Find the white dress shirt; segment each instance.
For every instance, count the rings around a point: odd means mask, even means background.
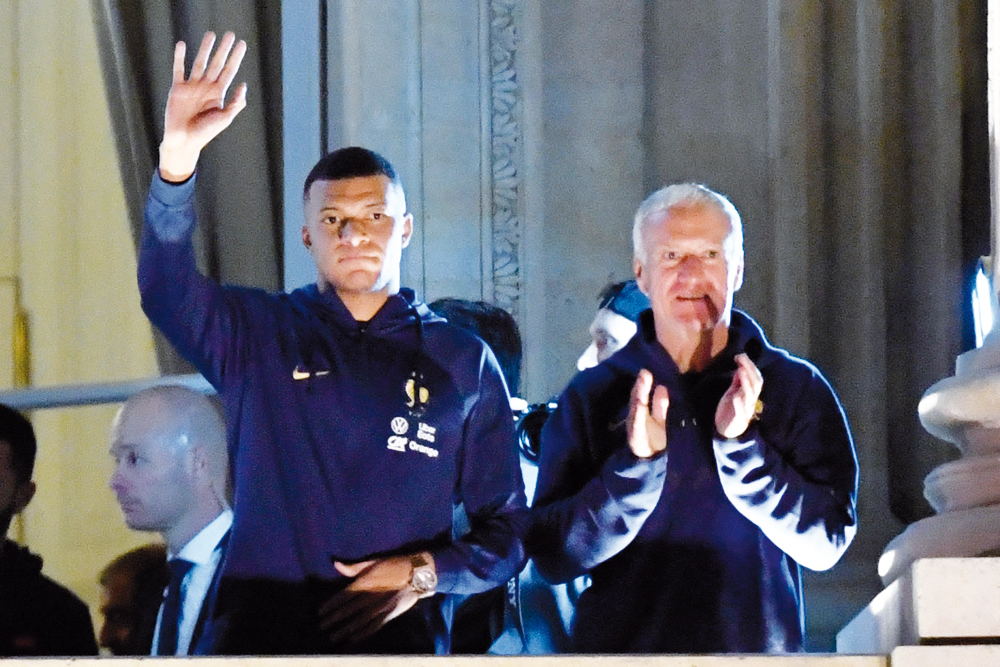
[[[188,655],[193,634],[205,599],[222,556],[220,542],[232,524],[233,512],[227,509],[198,533],[176,554],[168,553],[168,560],[179,558],[195,563],[181,582],[182,603],[180,612],[176,655]],[[157,655],[163,607],[161,603],[153,639],[151,655]]]

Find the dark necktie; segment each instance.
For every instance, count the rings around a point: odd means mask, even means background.
[[[181,588],[181,583],[186,575],[195,564],[182,559],[174,559],[167,562],[171,572],[171,576],[163,606],[163,613],[161,619],[157,652],[158,656],[169,656],[176,654],[178,634],[179,617],[183,602]]]

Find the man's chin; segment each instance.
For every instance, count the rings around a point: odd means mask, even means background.
[[[387,292],[389,286],[380,274],[354,274],[350,276],[342,277],[336,282],[332,281],[328,283],[341,297],[349,295],[354,296],[361,296],[375,294],[382,292]]]
[[[123,517],[125,522],[129,529],[144,532],[155,532],[156,528],[148,521],[144,520],[144,518],[135,514],[134,512],[127,512],[123,511]]]
[[[328,276],[325,280],[325,287],[334,289],[338,294],[352,294],[359,295],[373,293],[379,291],[378,287],[380,274],[367,271],[356,271],[348,274],[342,274],[335,276]]]
[[[720,319],[711,315],[710,313],[678,313],[672,318],[677,325],[687,329],[701,331],[706,331],[714,329],[720,323]]]

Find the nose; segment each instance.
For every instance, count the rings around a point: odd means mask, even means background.
[[[123,490],[123,481],[122,476],[120,471],[117,467],[109,479],[108,485],[110,489],[117,493]]]
[[[678,268],[680,275],[691,278],[692,277],[696,277],[702,273],[703,265],[700,257],[696,255],[686,255],[681,258]]]
[[[581,371],[596,366],[598,363],[598,352],[596,342],[592,342],[578,359],[577,364],[577,368]]]
[[[356,246],[366,239],[368,235],[367,226],[360,221],[352,218],[347,218],[342,223],[338,231],[338,236],[340,240],[345,241]]]

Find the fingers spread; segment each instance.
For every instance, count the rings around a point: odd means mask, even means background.
[[[204,78],[210,54],[214,45],[216,37],[213,32],[206,32],[195,60],[192,66],[190,80],[199,80]]]
[[[230,45],[232,48],[232,53],[228,60],[224,61],[224,66],[220,65],[220,71],[216,72],[219,81],[226,89],[233,82],[247,51],[247,44],[244,40],[240,40],[235,46]],[[213,63],[213,70],[215,69]]]
[[[226,111],[234,117],[246,107],[247,84],[241,83],[237,88],[230,103],[225,106]]]
[[[347,640],[351,643],[356,643],[364,640],[371,636],[380,629],[383,624],[389,620],[389,614],[386,612],[370,619],[367,624],[359,624],[356,629],[352,629],[349,633],[341,633],[333,638],[334,643]]]
[[[182,83],[185,81],[185,68],[186,46],[185,42],[179,41],[175,46],[173,69],[173,84]]]
[[[221,41],[205,72],[205,77],[211,81],[215,81],[218,77],[224,66],[235,41],[235,35],[231,32],[226,32]]]

